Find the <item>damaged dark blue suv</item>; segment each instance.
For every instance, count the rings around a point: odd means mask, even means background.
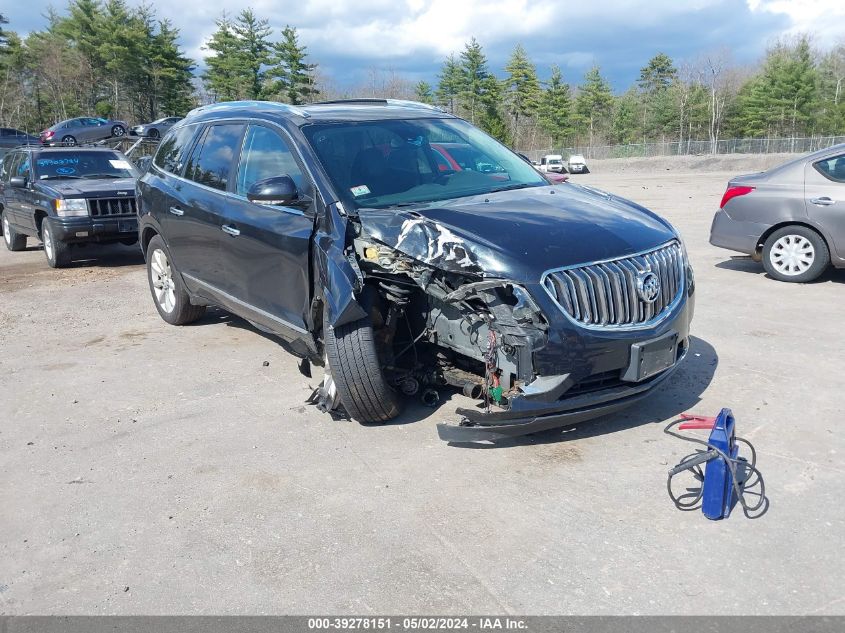
[[[483,440],[530,433],[610,413],[639,400],[670,375],[686,354],[694,297],[693,277],[681,239],[668,222],[632,202],[569,183],[552,187],[529,163],[463,120],[421,103],[370,100],[322,103],[299,107],[263,102],[226,103],[195,109],[164,138],[151,166],[139,181],[139,228],[154,303],[163,320],[178,325],[199,319],[207,305],[219,305],[279,337],[288,350],[302,358],[305,372],[312,363],[325,369],[315,402],[329,412],[342,409],[359,422],[383,422],[399,414],[403,398],[419,395],[429,404],[437,401],[437,389],[448,385],[479,401],[479,407],[460,409],[461,425],[438,425],[440,437],[453,441]]]

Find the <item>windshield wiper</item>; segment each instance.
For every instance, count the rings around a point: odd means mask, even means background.
[[[526,183],[521,183],[519,184],[515,184],[505,185],[497,187],[490,189],[489,193],[494,193],[498,192],[534,187],[538,185]]]
[[[117,179],[121,178],[125,178],[127,176],[123,176],[110,173],[98,173],[96,174],[92,174],[84,176],[86,178],[113,178]]]
[[[63,175],[59,174],[57,175],[48,175],[40,176],[38,180],[62,179],[82,179],[82,176],[74,175]]]

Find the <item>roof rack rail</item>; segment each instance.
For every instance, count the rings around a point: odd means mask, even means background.
[[[313,102],[309,105],[383,105],[388,105],[389,101],[383,98],[348,98],[344,99],[336,99]]]
[[[351,98],[347,99],[339,99],[315,102],[308,105],[376,105],[409,107],[440,112],[445,112],[445,110],[437,106],[416,101],[387,98]]]
[[[305,118],[309,116],[305,111],[298,107],[293,105],[273,101],[251,100],[241,100],[239,101],[233,101],[219,102],[200,106],[187,113],[186,118],[199,113],[232,107],[271,107],[286,111]]]

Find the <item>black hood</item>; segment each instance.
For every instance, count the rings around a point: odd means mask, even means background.
[[[402,209],[359,209],[359,215],[365,234],[417,259],[443,269],[529,282],[538,280],[547,269],[621,257],[656,247],[677,236],[670,224],[652,212],[629,201],[573,184],[564,184],[559,186],[538,187],[418,205]]]
[[[127,196],[135,196],[135,180],[131,178],[95,178],[91,179],[67,179],[63,180],[53,179],[46,181],[38,181],[38,187],[42,192],[63,198],[94,197],[101,197],[114,196],[119,192],[127,192]]]

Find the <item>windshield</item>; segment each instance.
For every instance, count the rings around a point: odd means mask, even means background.
[[[562,159],[548,159],[547,162],[547,164],[555,165],[559,165],[562,164]]]
[[[549,185],[533,167],[499,143],[468,123],[455,119],[415,119],[310,124],[302,128],[329,176],[346,201],[357,207],[381,208],[482,194],[505,190]]]
[[[126,158],[119,154],[114,152],[90,151],[80,150],[78,151],[63,151],[59,153],[42,154],[37,157],[35,163],[35,176],[37,180],[56,179],[103,178],[135,178],[135,173],[133,168]]]

